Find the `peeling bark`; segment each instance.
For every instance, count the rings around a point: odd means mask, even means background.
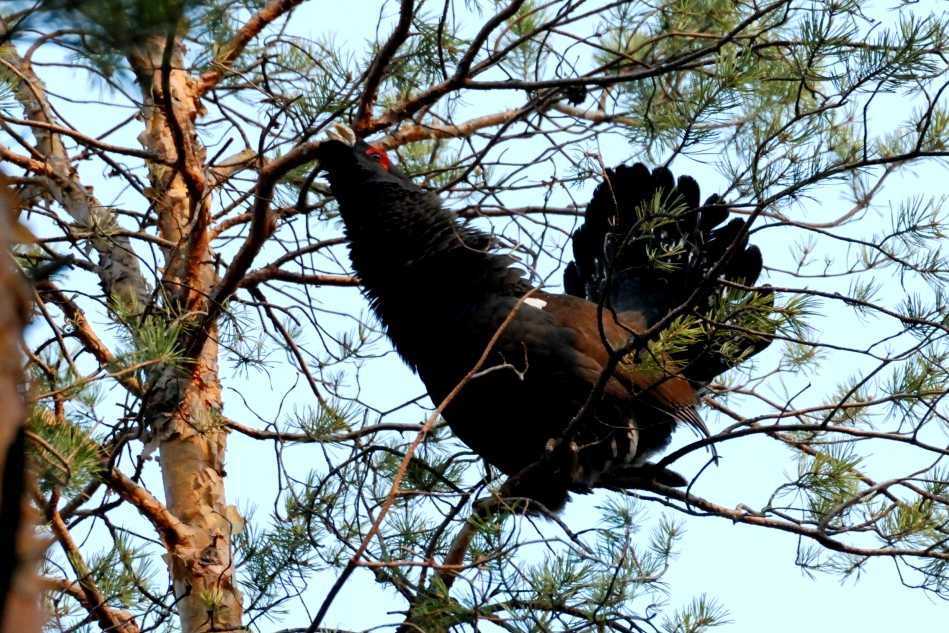
[[[228,429],[223,422],[218,363],[217,326],[212,322],[209,334],[186,370],[165,367],[151,380],[155,386],[143,407],[152,442],[158,446],[167,509],[184,527],[176,531],[176,542],[166,542],[166,560],[174,584],[183,633],[217,630],[242,631],[242,605],[231,554],[231,537],[243,527],[238,510],[226,504],[224,484],[224,461]],[[209,234],[210,198],[206,194],[209,177],[205,151],[198,141],[194,123],[203,112],[197,90],[200,83],[183,69],[181,43],[167,55],[164,37],[151,37],[132,52],[129,58],[142,90],[145,131],[138,137],[143,147],[161,157],[164,163],[149,163],[150,193],[158,211],[161,237],[175,246],[164,248],[164,271],[161,296],[169,319],[184,315],[195,318],[207,313],[207,298],[216,282]]]
[[[48,197],[60,205],[76,222],[95,236],[88,241],[88,250],[95,250],[98,256],[98,273],[101,285],[107,296],[123,305],[142,306],[147,304],[150,294],[129,237],[115,234],[118,224],[115,215],[98,201],[91,191],[82,184],[60,136],[44,126],[33,126],[37,150],[45,159],[45,168],[39,172],[44,180],[44,186],[35,190],[35,195]],[[20,57],[12,46],[0,48],[0,59],[4,60],[19,80],[14,83],[14,91],[27,119],[53,125],[54,120],[49,108],[44,84],[35,74],[29,61]],[[0,19],[0,40],[7,32],[6,24]]]

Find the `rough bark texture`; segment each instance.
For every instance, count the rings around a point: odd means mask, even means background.
[[[184,539],[168,545],[167,563],[173,579],[183,631],[189,633],[217,630],[242,630],[242,608],[231,555],[231,536],[242,528],[238,511],[225,503],[224,464],[227,430],[222,422],[216,326],[213,330],[186,371],[166,367],[156,376],[155,387],[144,404],[146,425],[159,451],[167,507],[186,527]],[[202,113],[196,92],[197,82],[182,69],[182,50],[179,44],[167,55],[165,38],[155,37],[146,41],[129,57],[142,89],[145,130],[139,137],[141,144],[169,164],[149,163],[149,174],[153,202],[159,210],[160,237],[176,245],[165,249],[164,274],[161,291],[163,307],[168,318],[195,317],[207,311],[206,299],[216,279],[211,263],[215,260],[209,245],[208,224],[210,216],[205,151],[198,143],[194,123]]]
[[[25,408],[19,390],[22,380],[20,362],[19,337],[27,317],[29,301],[24,281],[6,257],[16,230],[16,214],[12,197],[7,194],[6,185],[0,176],[0,251],[4,256],[0,266],[0,478],[0,584],[0,631],[23,633],[39,632],[42,622],[38,606],[39,589],[33,568],[39,550],[33,536],[34,516],[24,497],[26,479],[25,464],[24,427]]]
[[[50,197],[64,209],[91,237],[87,242],[87,252],[93,250],[98,254],[99,280],[108,297],[125,305],[145,306],[149,297],[149,292],[128,236],[115,234],[118,224],[114,214],[99,202],[90,189],[84,187],[59,135],[44,127],[33,127],[38,152],[46,159],[40,176],[44,185],[22,192],[26,198],[33,196]],[[14,84],[17,99],[23,109],[26,119],[48,124],[55,123],[49,109],[44,83],[35,74],[30,63],[19,56],[13,47],[3,47],[0,53],[15,69],[20,81]],[[0,36],[6,33],[6,25],[0,21]]]

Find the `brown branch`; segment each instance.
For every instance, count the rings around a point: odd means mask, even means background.
[[[54,176],[53,170],[46,162],[33,159],[14,152],[6,146],[0,144],[0,159],[32,172],[49,176]]]
[[[770,286],[758,288],[727,280],[722,280],[723,285],[746,291],[765,290],[772,292],[813,296],[836,300],[848,305],[878,312],[899,321],[903,325],[910,327],[919,326],[941,330],[944,334],[949,334],[949,326],[940,321],[935,321],[900,313],[875,303],[848,296],[836,291],[832,292],[818,290],[811,288],[797,288],[781,286]]]
[[[163,361],[160,359],[154,359],[133,364],[111,372],[100,369],[76,380],[70,384],[61,388],[30,395],[29,402],[38,402],[45,399],[63,395],[93,382],[108,377],[119,381],[124,374],[133,374],[138,371],[161,364]]]
[[[52,457],[56,464],[63,472],[65,481],[70,481],[73,476],[70,460],[61,454],[58,449],[49,443],[45,438],[30,430],[24,430],[25,437],[42,448],[44,453]],[[52,418],[54,414],[45,408],[43,411],[44,417],[48,416]]]
[[[518,11],[526,0],[513,0],[511,3],[488,20],[472,40],[470,45],[460,60],[452,77],[431,88],[425,92],[392,108],[379,117],[366,121],[360,130],[365,136],[408,117],[425,107],[433,104],[446,94],[464,86],[469,80],[468,75],[475,58],[484,43],[493,31],[503,22],[511,17]]]
[[[600,110],[585,110],[562,103],[554,103],[550,108],[556,111],[569,116],[596,124],[613,123],[617,123],[633,127],[638,127],[642,122],[629,116],[610,114]]]
[[[756,429],[761,429],[765,433],[806,454],[811,457],[817,457],[820,453],[805,440],[801,440],[794,436],[793,432],[802,430],[806,432],[811,429],[796,429],[787,425],[780,425],[760,426],[757,418],[753,419],[746,418],[714,399],[707,396],[702,399],[704,403],[736,421],[736,424],[732,425],[716,436],[730,434],[733,429],[750,425]],[[942,503],[947,503],[946,498],[935,495],[912,484],[904,478],[898,481],[903,486],[921,497],[937,499]],[[876,488],[879,484],[855,468],[853,470],[860,481],[870,488]],[[821,427],[828,433],[838,433],[851,432],[853,427]],[[756,393],[746,392],[746,395],[753,395],[775,408],[780,409],[784,407]],[[945,454],[949,453],[949,449],[943,449],[921,445],[917,442],[912,442],[919,447]],[[883,494],[894,503],[901,503],[898,499],[884,490]],[[903,436],[889,437],[890,434],[882,434],[881,439],[894,439],[899,442]],[[859,404],[855,403],[846,407],[859,408]],[[860,433],[850,433],[859,437],[867,435]],[[805,414],[809,411],[805,409],[798,412]],[[744,392],[736,390],[739,394]]]
[[[247,213],[242,213],[226,219],[213,226],[209,229],[212,241],[222,233],[236,226],[243,225],[253,220],[254,215],[251,211]],[[278,213],[274,213],[273,221],[275,222],[282,216]]]
[[[464,558],[472,540],[478,530],[478,521],[482,515],[477,510],[468,516],[462,528],[453,540],[451,545],[443,561],[438,577],[447,589],[451,588],[459,571],[464,570]]]
[[[473,81],[468,75],[477,52],[484,40],[496,26],[516,13],[522,2],[515,1],[489,21],[476,36],[452,77],[418,96],[402,102],[379,117],[368,122],[365,130],[366,134],[377,131],[405,118],[432,104],[449,92],[462,88],[472,90],[516,90],[532,92],[541,90],[585,86],[608,86],[620,83],[638,81],[667,74],[694,65],[704,58],[714,55],[726,45],[739,37],[742,31],[761,18],[787,4],[787,0],[779,0],[754,12],[715,42],[706,47],[684,54],[663,64],[649,68],[640,68],[624,73],[598,74],[601,70],[579,77],[530,81],[518,80]],[[484,70],[482,62],[477,70]]]
[[[86,596],[78,582],[69,580],[65,578],[55,578],[46,576],[38,579],[44,591],[57,591],[69,595],[86,608]]]
[[[357,429],[350,432],[322,437],[307,433],[296,433],[255,429],[230,419],[225,422],[229,428],[254,439],[284,441],[303,443],[339,443],[349,441],[380,432],[386,431],[407,432],[418,432],[422,431],[422,425],[407,423],[382,423]]]
[[[656,464],[656,468],[664,468],[686,455],[700,449],[743,437],[763,434],[776,436],[786,443],[797,444],[784,434],[792,433],[835,434],[850,436],[857,438],[883,440],[907,444],[943,456],[949,456],[949,447],[942,447],[922,442],[911,435],[864,430],[851,426],[814,423],[759,425],[763,420],[787,417],[800,417],[815,412],[866,408],[872,404],[854,403],[849,405],[838,403],[819,407],[784,412],[772,415],[764,415],[749,419],[738,416],[733,412],[729,414],[742,422],[743,428],[732,427],[720,433],[694,441],[662,457]],[[709,398],[703,398],[704,403],[722,412],[729,410],[719,403]],[[882,399],[877,402],[887,402],[895,399]],[[940,392],[939,396],[944,396],[947,392]]]
[[[515,90],[532,91],[580,86],[607,86],[619,83],[637,81],[670,73],[687,67],[708,56],[716,54],[720,49],[740,36],[741,32],[757,20],[786,4],[788,0],[779,0],[754,12],[715,42],[706,47],[688,53],[652,68],[640,68],[624,73],[598,74],[604,69],[598,69],[584,76],[573,78],[561,78],[535,81],[505,80],[475,82],[468,75],[480,47],[494,29],[503,21],[513,16],[524,2],[514,1],[485,24],[464,55],[452,77],[424,92],[395,106],[379,117],[368,122],[365,128],[365,134],[375,132],[403,119],[436,102],[447,93],[461,88],[476,90]],[[483,63],[478,65],[478,71],[484,70],[487,64]]]
[[[41,129],[70,137],[82,145],[103,151],[141,158],[145,160],[168,165],[172,164],[155,153],[135,148],[113,145],[81,133],[71,128],[57,125],[46,121],[39,120],[19,119],[5,116],[0,118],[8,123]]]
[[[346,239],[340,236],[318,241],[307,243],[305,246],[288,251],[260,270],[271,269],[277,269],[284,264],[295,260],[304,255],[310,254],[330,247],[340,245],[346,243]],[[254,275],[255,271],[248,274]]]
[[[297,146],[286,154],[265,164],[260,170],[254,193],[254,203],[251,223],[247,237],[234,257],[223,278],[212,291],[205,315],[196,328],[185,350],[188,357],[193,357],[202,346],[208,335],[210,325],[214,323],[223,309],[225,303],[240,285],[253,261],[267,239],[274,232],[276,219],[270,209],[277,182],[293,169],[313,160],[319,147],[320,142],[309,142]]]
[[[209,229],[213,240],[225,231],[236,226],[243,225],[253,220],[254,212],[245,212],[233,216],[221,221]],[[307,206],[302,208],[295,205],[287,207],[280,207],[272,212],[271,221],[275,224],[281,220],[291,218],[303,214],[305,215],[311,211],[312,207]],[[321,187],[315,185],[310,188],[329,196],[329,191],[324,192]],[[218,217],[224,217],[227,213],[223,213]],[[329,245],[321,242],[315,244],[320,244]],[[245,197],[245,193],[240,197]]]
[[[945,561],[949,561],[949,550],[935,548],[913,549],[890,547],[872,548],[849,545],[833,538],[820,529],[808,527],[799,523],[768,517],[762,514],[757,514],[741,508],[729,508],[712,502],[681,489],[666,486],[653,482],[644,482],[643,488],[669,499],[673,499],[684,503],[691,508],[697,508],[712,515],[730,520],[734,522],[771,528],[805,537],[813,540],[830,550],[857,556],[870,557],[904,557],[927,558]],[[694,514],[694,510],[689,510],[660,499],[663,504],[683,512]]]
[[[47,515],[53,533],[63,549],[70,564],[77,577],[79,588],[77,596],[81,594],[82,598],[77,598],[85,609],[95,618],[102,630],[111,633],[139,633],[139,628],[131,614],[109,607],[106,598],[96,584],[88,567],[61,516],[55,508],[48,506]]]
[[[111,612],[114,618],[123,622],[124,626],[116,629],[102,629],[107,633],[129,633],[139,630],[130,613],[110,607],[97,605],[90,600],[81,583],[63,578],[41,577],[39,581],[42,590],[46,592],[56,591],[71,597],[91,615],[96,616],[97,609],[102,609]]]
[[[270,281],[281,281],[300,284],[318,286],[353,287],[359,286],[359,279],[352,275],[310,274],[300,274],[268,267],[247,274],[239,283],[239,287],[246,288],[254,288],[260,284]]]
[[[145,488],[137,484],[115,468],[111,468],[103,475],[109,487],[123,499],[133,505],[153,526],[165,542],[169,551],[176,546],[187,541],[190,537],[191,530],[173,514],[156,498]]]
[[[64,294],[49,280],[36,283],[36,291],[41,300],[49,300],[60,309],[73,326],[73,334],[83,345],[99,362],[101,366],[112,367],[117,367],[117,359],[91,327],[82,310],[68,297]],[[116,379],[132,393],[138,396],[142,396],[143,390],[141,384],[134,375],[120,375]]]
[[[211,177],[209,185],[211,188],[215,188],[224,182],[233,175],[253,165],[257,157],[256,152],[249,148],[245,149],[227,158],[211,167],[210,168]]]
[[[375,105],[380,84],[388,66],[398,49],[406,40],[411,26],[414,9],[414,0],[401,0],[399,20],[395,28],[373,61],[368,71],[362,96],[359,101],[357,113],[353,126],[354,131],[358,134],[366,127],[371,118],[373,106]]]
[[[406,125],[402,127],[397,131],[373,143],[387,149],[393,149],[408,143],[432,139],[461,138],[470,136],[481,129],[495,126],[510,122],[522,114],[522,110],[507,110],[497,113],[474,118],[459,124],[443,124],[439,123]]]
[[[279,332],[297,363],[299,369],[303,374],[315,398],[324,410],[332,410],[329,404],[324,398],[315,379],[310,371],[307,363],[296,342],[277,317],[267,299],[259,289],[254,287],[249,290],[252,296],[263,308],[275,329]]]
[[[252,17],[240,28],[232,39],[222,46],[218,54],[211,63],[212,69],[202,74],[196,89],[196,94],[199,98],[217,85],[230,66],[244,50],[249,42],[262,32],[265,27],[300,4],[304,0],[272,0]]]

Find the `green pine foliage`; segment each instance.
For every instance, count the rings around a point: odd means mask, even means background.
[[[407,617],[423,631],[708,631],[740,621],[740,605],[720,604],[712,580],[703,596],[683,595],[669,577],[679,565],[704,575],[688,537],[719,516],[753,530],[784,531],[787,566],[844,579],[873,574],[949,598],[949,470],[946,465],[949,304],[945,175],[949,128],[946,80],[949,18],[911,2],[875,7],[854,1],[757,3],[710,0],[521,3],[479,40],[481,30],[509,1],[416,2],[404,39],[387,62],[375,99],[364,99],[365,80],[406,3],[302,3],[239,44],[241,30],[267,3],[260,0],[117,0],[14,2],[0,7],[10,37],[0,39],[0,151],[38,243],[18,246],[14,261],[34,281],[50,262],[69,262],[48,279],[85,312],[85,323],[112,353],[108,362],[53,302],[45,301],[24,344],[30,466],[44,515],[56,510],[80,545],[81,562],[52,547],[42,574],[72,583],[84,568],[111,608],[130,610],[142,630],[175,630],[176,590],[166,571],[167,546],[145,511],[118,494],[108,475],[114,467],[164,504],[155,430],[143,425],[156,393],[194,374],[187,346],[205,314],[185,310],[166,293],[167,254],[180,246],[161,237],[163,192],[153,190],[149,177],[178,169],[142,158],[142,95],[128,53],[149,36],[176,37],[194,82],[220,69],[222,78],[201,96],[195,141],[208,151],[207,177],[245,147],[254,159],[219,181],[209,176],[213,263],[219,281],[251,238],[258,186],[265,168],[372,104],[367,140],[385,145],[400,169],[510,249],[538,281],[556,293],[572,230],[604,168],[636,160],[695,175],[705,193],[720,192],[738,217],[754,218],[749,239],[765,252],[764,288],[721,283],[709,303],[679,316],[622,360],[658,378],[683,371],[683,352],[705,341],[738,366],[706,387],[701,414],[711,429],[723,477],[743,468],[738,489],[718,490],[692,462],[706,457],[703,443],[676,435],[666,465],[688,476],[691,486],[668,494],[639,489],[579,495],[561,516],[472,515],[472,504],[499,491],[504,478],[437,423],[400,468],[433,404],[400,363],[354,288],[341,282],[350,272],[337,209],[325,181],[305,162],[284,173],[269,201],[268,236],[249,269],[260,275],[222,302],[215,337],[225,410],[207,409],[191,421],[197,433],[232,428],[227,459],[217,467],[247,522],[233,522],[234,560],[250,630],[306,629],[335,581],[351,567],[380,590],[364,603],[374,626],[396,627]],[[57,175],[28,167],[43,159],[50,125],[30,125],[17,63],[34,43],[33,66],[48,90],[49,115],[63,143],[69,168]],[[95,249],[128,236],[147,284],[149,305],[128,305],[105,295],[96,278],[112,260]],[[47,593],[51,630],[98,630],[90,610],[63,588]],[[659,232],[683,212],[681,205],[657,197],[644,202],[628,243]],[[102,206],[83,223],[69,215],[51,183],[87,194]],[[683,243],[650,247],[651,265],[672,272],[686,250]],[[474,533],[456,577],[439,568],[468,524]],[[327,10],[363,26],[364,38],[329,32]],[[346,623],[337,601],[321,629]],[[212,614],[223,598],[210,591],[200,597]],[[774,337],[769,351],[748,359],[757,342]]]

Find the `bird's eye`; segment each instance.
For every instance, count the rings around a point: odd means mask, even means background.
[[[379,148],[370,146],[365,152],[366,156],[378,163],[381,167],[387,171],[390,169],[391,164],[385,151]]]

